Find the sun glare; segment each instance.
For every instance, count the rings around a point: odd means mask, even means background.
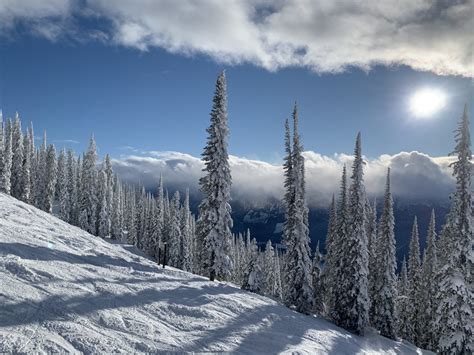
[[[446,104],[446,96],[444,92],[438,89],[429,88],[421,89],[414,93],[410,99],[410,110],[415,117],[422,119],[428,119],[432,117],[436,113],[442,109]]]

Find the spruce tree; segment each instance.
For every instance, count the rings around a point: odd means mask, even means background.
[[[379,330],[381,335],[395,340],[397,333],[397,318],[396,311],[397,293],[396,264],[396,245],[394,231],[393,201],[390,186],[390,167],[387,173],[387,177],[384,201],[384,205],[379,225],[377,246],[375,255],[378,255],[377,270],[377,276],[375,280],[374,299],[373,298],[374,308],[374,326]]]
[[[209,276],[210,280],[218,279],[225,280],[230,276],[231,264],[229,253],[229,248],[232,236],[231,231],[233,223],[231,216],[230,198],[231,178],[227,143],[229,131],[227,113],[226,73],[222,72],[217,79],[211,114],[211,123],[207,130],[208,136],[206,146],[202,155],[205,167],[204,168],[205,176],[200,179],[200,188],[204,198],[199,206],[199,217],[197,229],[200,250],[199,257],[203,264],[202,271],[204,275]]]
[[[44,193],[42,209],[47,212],[52,213],[53,204],[55,192],[57,173],[56,151],[54,145],[50,144],[47,149],[46,154],[46,161],[44,179]]]
[[[409,247],[408,270],[408,295],[410,300],[409,321],[411,329],[411,333],[407,340],[417,345],[419,344],[421,337],[421,313],[420,304],[421,294],[420,296],[421,288],[421,271],[420,250],[417,218],[415,215]]]
[[[22,166],[21,177],[22,181],[21,182],[22,189],[20,199],[26,203],[31,203],[32,189],[31,168],[31,147],[32,143],[31,140],[32,138],[28,132],[24,138],[24,144],[23,146],[24,150]]]
[[[420,309],[422,313],[422,328],[421,330],[422,338],[420,343],[422,348],[433,350],[435,350],[435,344],[437,343],[436,334],[436,325],[435,318],[437,283],[436,285],[438,267],[436,237],[436,231],[435,212],[433,208],[431,215],[426,241],[426,246],[424,251],[421,286],[421,304]]]
[[[398,334],[401,338],[406,339],[410,339],[412,333],[412,329],[410,321],[411,303],[409,296],[409,288],[407,270],[407,265],[406,260],[404,257],[401,267],[398,284],[397,301],[398,329]]]
[[[339,300],[336,304],[336,310],[337,316],[336,321],[338,325],[359,335],[364,334],[368,321],[369,304],[368,293],[368,261],[367,238],[365,228],[365,192],[363,182],[363,164],[361,149],[361,139],[360,132],[357,136],[352,169],[352,183],[350,188],[348,228],[347,240],[342,242],[341,255],[341,266],[338,280],[341,284]]]
[[[12,146],[12,157],[11,180],[11,193],[13,197],[20,199],[23,193],[23,136],[21,128],[21,121],[17,112],[15,118],[13,125],[11,138]]]
[[[311,275],[312,279],[312,287],[314,291],[313,312],[317,314],[322,314],[324,310],[324,298],[323,300],[324,292],[324,285],[322,281],[322,269],[321,267],[323,258],[319,246],[319,240],[316,247],[314,253],[312,263]]]
[[[10,195],[11,192],[11,184],[12,162],[12,133],[11,120],[7,119],[4,131],[4,146],[2,174],[0,177],[0,191]]]
[[[244,282],[241,289],[257,293],[262,293],[262,275],[261,266],[259,260],[259,255],[258,248],[254,237],[248,246],[248,263],[245,270],[244,278]]]
[[[170,218],[169,224],[170,228],[169,239],[169,259],[170,265],[178,268],[182,268],[183,255],[182,251],[183,243],[180,225],[180,195],[178,191],[176,191],[172,199],[170,206]]]
[[[285,257],[285,289],[286,293],[284,297],[285,303],[288,307],[293,307],[299,312],[307,314],[311,312],[313,305],[313,291],[311,285],[311,263],[309,243],[308,212],[305,199],[304,158],[302,154],[303,150],[298,131],[298,113],[296,103],[293,112],[293,140],[291,150],[291,158],[287,158],[286,161],[291,161],[291,169],[285,168],[285,174],[292,173],[288,177],[288,183],[285,182],[287,190],[285,196],[285,204],[287,206],[287,219],[284,226],[284,236],[283,243],[287,246],[287,251]]]
[[[438,288],[437,320],[439,336],[438,350],[442,353],[459,354],[468,354],[474,352],[474,315],[473,311],[474,305],[474,290],[473,271],[474,267],[471,192],[472,157],[467,104],[455,135],[456,145],[453,154],[458,158],[451,165],[453,169],[453,174],[456,180],[456,189],[446,227],[446,233],[443,237],[443,247],[446,248],[445,263],[441,265]]]
[[[81,228],[92,234],[96,235],[97,221],[97,173],[96,168],[97,158],[96,145],[93,135],[90,140],[88,149],[83,159],[81,177],[80,206],[80,210],[79,214],[80,218],[79,222]]]
[[[5,179],[4,172],[6,167],[5,166],[5,133],[3,119],[3,114],[1,110],[0,111],[0,192],[5,192]]]
[[[377,286],[376,287],[377,280],[380,276],[379,260],[377,230],[377,220],[376,201],[371,206],[368,200],[366,200],[365,210],[366,216],[366,229],[368,241],[368,268],[369,272],[368,277],[368,289],[370,302],[369,317],[369,322],[373,325],[375,321],[375,314]]]
[[[337,208],[334,194],[333,194],[330,208],[329,217],[328,230],[326,238],[326,254],[324,266],[322,273],[322,280],[324,287],[324,298],[323,302],[325,305],[325,314],[330,315],[330,313],[334,307],[334,284],[336,280],[335,276],[338,263],[338,252],[336,244],[338,243],[337,226],[338,223],[337,218]]]
[[[56,193],[56,198],[59,202],[59,216],[62,220],[67,221],[69,220],[69,205],[70,199],[68,195],[67,183],[68,183],[66,160],[66,154],[65,149],[62,149],[60,153],[58,158],[57,171]]]

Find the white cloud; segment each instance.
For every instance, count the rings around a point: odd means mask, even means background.
[[[161,47],[171,52],[189,55],[197,53],[207,55],[219,62],[233,64],[252,63],[270,70],[292,66],[307,67],[316,72],[341,72],[353,66],[368,70],[375,65],[407,65],[417,70],[428,71],[444,75],[474,76],[472,23],[474,0],[453,1],[407,0],[380,1],[362,0],[356,2],[349,0],[290,0],[286,1],[256,0],[179,0],[86,0],[83,6],[81,2],[61,0],[24,1],[2,0],[0,4],[0,19],[11,25],[15,18],[32,19],[37,33],[48,38],[57,38],[59,24],[52,19],[63,18],[71,13],[107,18],[112,24],[108,38],[119,44],[143,50],[153,47]]]
[[[403,152],[393,155],[383,155],[375,159],[366,159],[365,172],[365,182],[367,193],[372,196],[380,196],[384,188],[387,167],[391,167],[392,175],[392,189],[396,197],[401,197],[407,200],[446,200],[454,185],[449,166],[450,158],[435,158],[416,152]],[[113,161],[115,170],[123,180],[142,184],[149,188],[154,188],[157,184],[160,174],[163,174],[167,186],[172,190],[176,188],[183,190],[188,186],[192,192],[198,191],[198,181],[202,173],[203,164],[200,159],[187,154],[175,152],[148,152],[146,156],[130,156]],[[230,162],[233,180],[232,193],[234,200],[258,206],[267,203],[281,200],[283,193],[283,173],[282,166],[256,160],[230,156]],[[327,206],[333,193],[338,194],[340,177],[343,164],[346,164],[350,172],[352,157],[344,154],[339,154],[332,158],[310,151],[304,152],[308,203],[313,206]]]

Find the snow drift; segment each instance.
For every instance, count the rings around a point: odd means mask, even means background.
[[[355,336],[320,318],[298,314],[265,297],[245,292],[228,284],[208,281],[201,277],[171,268],[162,269],[132,246],[108,242],[93,236],[54,217],[4,194],[0,195],[0,352],[36,353],[41,352],[80,352],[89,353],[179,351],[230,351],[238,353],[275,353],[286,352],[352,354],[359,353],[422,353],[419,349],[405,342],[395,342],[372,333],[365,337]]]

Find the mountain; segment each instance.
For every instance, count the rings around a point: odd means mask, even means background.
[[[108,353],[138,353],[163,351],[174,352],[206,352],[229,351],[239,353],[274,353],[287,352],[353,354],[358,353],[413,354],[422,352],[406,342],[395,342],[377,335],[372,331],[365,337],[355,336],[318,317],[306,316],[295,312],[268,298],[243,291],[227,283],[211,282],[201,277],[172,268],[163,269],[132,246],[114,243],[93,236],[54,217],[4,194],[0,194],[0,337],[0,353],[55,353],[59,352]]]
[[[445,203],[429,201],[420,202],[406,201],[402,199],[395,199],[394,207],[395,225],[395,232],[397,244],[397,258],[400,264],[403,258],[407,254],[413,221],[415,214],[418,218],[420,236],[420,242],[423,249],[432,207],[436,211],[437,229],[439,231],[445,220],[446,215],[449,210],[449,204]],[[270,204],[265,207],[254,207],[234,201],[232,215],[234,222],[234,233],[240,233],[249,229],[252,236],[256,238],[260,245],[264,245],[269,239],[274,243],[279,243],[281,239],[281,229],[284,219],[284,213],[282,207],[277,204]],[[324,249],[328,222],[328,209],[310,207],[309,212],[309,219],[311,246],[313,250],[319,240],[322,249]],[[378,199],[377,207],[378,215],[382,213],[382,199]]]

